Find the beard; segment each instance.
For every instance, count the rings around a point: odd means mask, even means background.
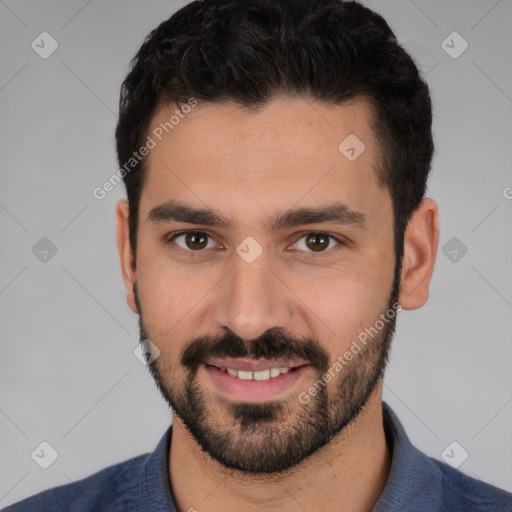
[[[164,357],[156,358],[148,367],[162,396],[204,452],[226,468],[247,474],[269,475],[288,471],[325,446],[355,421],[372,396],[383,376],[387,365],[396,321],[396,313],[376,334],[332,379],[332,392],[321,378],[329,369],[329,354],[318,340],[312,337],[303,338],[286,334],[280,329],[271,329],[255,340],[246,341],[230,331],[219,337],[206,336],[194,339],[184,346],[179,362],[186,372],[186,378],[181,382],[173,378],[177,367],[165,363]],[[198,370],[211,357],[286,359],[304,359],[318,372],[316,382],[323,383],[306,404],[296,396],[262,403],[236,402],[213,395],[209,389],[200,388],[197,376]],[[392,309],[396,312],[399,290],[401,265],[398,263],[385,312]],[[140,341],[151,339],[145,325],[136,284],[134,290],[139,316]],[[157,346],[164,347],[170,340],[158,340]]]

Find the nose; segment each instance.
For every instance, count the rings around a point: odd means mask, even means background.
[[[271,269],[266,258],[261,257],[253,263],[247,263],[239,257],[234,263],[232,269],[217,289],[213,302],[214,321],[222,329],[229,329],[244,340],[252,340],[259,337],[268,330],[274,328],[280,328],[286,331],[290,324],[293,310],[292,295],[289,290],[278,277],[278,273],[275,269]]]

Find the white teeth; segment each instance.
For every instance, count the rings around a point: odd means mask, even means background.
[[[290,371],[292,369],[288,367],[283,367],[281,368],[274,368],[252,372],[248,371],[237,370],[229,368],[223,368],[222,370],[230,375],[230,376],[238,378],[242,380],[251,380],[264,381],[273,378],[277,377]]]
[[[278,376],[282,373],[281,372],[279,368],[272,368],[270,371],[270,377],[273,378]]]
[[[270,369],[265,370],[257,371],[253,372],[253,379],[256,380],[266,380],[270,379]]]

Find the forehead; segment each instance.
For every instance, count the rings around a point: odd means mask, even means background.
[[[167,129],[162,135],[164,144],[158,144],[160,150],[167,144],[179,146],[179,151],[174,158],[175,163],[184,160],[229,156],[236,149],[247,154],[256,152],[269,151],[292,153],[297,157],[314,158],[326,158],[333,162],[341,156],[339,145],[348,135],[356,135],[366,147],[366,162],[376,149],[374,135],[371,129],[374,123],[374,112],[372,102],[361,97],[342,105],[323,104],[304,98],[279,97],[255,111],[244,108],[232,103],[221,104],[215,103],[199,103],[186,114],[179,109],[176,104],[166,104],[161,106],[153,116],[149,130],[150,134],[167,124]],[[152,156],[160,153],[157,147]]]
[[[199,103],[188,112],[182,111],[176,112],[177,105],[168,104],[160,108],[153,117],[148,133],[156,142],[147,159],[147,173],[142,193],[140,208],[143,215],[158,203],[174,199],[200,206],[208,205],[229,214],[255,207],[261,215],[262,210],[283,209],[299,202],[304,206],[341,200],[360,210],[364,207],[368,215],[380,215],[379,211],[389,199],[388,191],[378,185],[376,170],[380,164],[379,147],[373,131],[374,113],[372,105],[368,100],[358,99],[343,105],[325,105],[308,99],[283,97],[273,101],[258,111],[250,111],[233,104]],[[161,133],[161,141],[153,135]],[[173,123],[168,122],[174,114]]]

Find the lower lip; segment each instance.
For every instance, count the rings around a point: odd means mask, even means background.
[[[204,365],[202,367],[213,381],[217,388],[231,399],[242,401],[251,401],[275,399],[281,394],[287,391],[290,391],[303,375],[309,369],[310,365],[304,365],[279,376],[262,381],[254,380],[244,380],[234,377],[223,371],[215,367]]]

